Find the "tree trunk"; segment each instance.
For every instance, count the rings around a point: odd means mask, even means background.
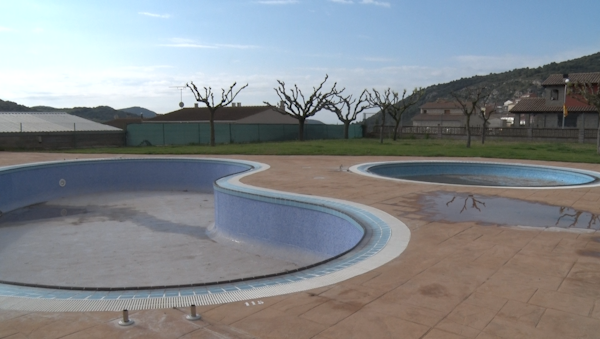
[[[400,120],[396,120],[395,123],[393,136],[393,140],[396,141],[397,139],[398,129],[400,122]]]
[[[470,115],[467,115],[466,122],[466,127],[467,139],[467,143],[466,147],[469,148],[470,148],[471,144],[471,139],[470,122]]]
[[[298,119],[299,127],[299,141],[304,141],[304,126],[305,120],[303,119]]]
[[[380,144],[384,143],[383,142],[383,137],[385,122],[385,114],[386,114],[385,110],[382,110],[382,121],[380,129]]]
[[[482,145],[484,144],[485,140],[485,135],[486,129],[487,128],[483,127],[481,133],[481,141]]]
[[[349,131],[350,121],[343,121],[344,123],[344,139],[349,139]]]
[[[399,128],[397,129],[398,131],[398,135],[401,140],[402,136],[403,123],[401,118],[400,121]]]
[[[600,156],[600,121],[599,122],[599,125],[597,133],[597,154],[599,154]],[[599,115],[599,120],[600,120],[600,114]]]
[[[213,147],[215,146],[215,137],[214,118],[214,111],[211,110],[210,113],[210,146]]]

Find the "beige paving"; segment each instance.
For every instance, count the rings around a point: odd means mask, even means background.
[[[600,188],[533,190],[488,189],[394,182],[360,176],[340,169],[364,162],[419,159],[412,157],[257,156],[227,156],[267,163],[272,169],[244,178],[245,183],[262,187],[349,200],[378,208],[402,220],[411,230],[411,240],[405,252],[389,263],[372,271],[337,284],[309,291],[263,299],[247,306],[245,302],[198,307],[204,319],[192,322],[185,319],[187,309],[162,309],[130,312],[135,324],[129,327],[118,326],[119,313],[47,313],[0,311],[0,338],[356,338],[600,338],[600,233],[555,232],[507,227],[483,226],[473,223],[431,222],[414,198],[418,193],[439,191],[466,192],[514,198],[584,210],[600,215]],[[102,155],[88,155],[0,152],[0,166],[33,162],[79,158],[98,158]],[[518,160],[517,162],[587,169],[600,171],[600,164],[575,164]]]

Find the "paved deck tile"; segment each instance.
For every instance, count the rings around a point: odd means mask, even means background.
[[[600,331],[600,235],[583,231],[554,231],[530,228],[500,227],[469,222],[455,223],[432,220],[416,199],[420,196],[439,191],[491,195],[567,207],[592,213],[591,226],[600,212],[600,187],[538,190],[530,189],[483,188],[396,182],[359,176],[339,169],[366,162],[419,159],[414,157],[286,156],[209,156],[216,158],[233,158],[268,163],[272,168],[242,179],[243,183],[267,188],[352,201],[380,209],[403,221],[411,231],[411,239],[407,248],[399,257],[374,270],[339,283],[308,291],[251,301],[198,307],[202,320],[190,321],[185,319],[188,309],[160,309],[129,312],[135,324],[126,328],[117,324],[121,314],[117,312],[49,313],[0,310],[0,338],[191,338],[418,338],[422,339],[455,338],[495,339],[502,338],[597,338]],[[54,160],[104,157],[99,155],[0,152],[0,166]],[[600,164],[580,164],[519,160],[520,163],[568,167],[600,171]],[[496,160],[500,162],[515,163],[510,160]]]

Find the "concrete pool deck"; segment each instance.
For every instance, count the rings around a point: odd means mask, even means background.
[[[367,273],[337,284],[308,291],[257,300],[198,307],[203,320],[191,322],[185,319],[188,309],[161,309],[129,312],[136,325],[128,327],[118,326],[119,312],[45,313],[0,310],[0,338],[286,338],[597,338],[600,331],[600,235],[592,233],[486,226],[469,223],[432,222],[420,210],[414,194],[439,191],[483,194],[575,208],[600,215],[600,187],[588,187],[565,189],[521,189],[462,187],[413,183],[398,183],[360,176],[346,171],[351,165],[367,162],[423,159],[414,157],[261,156],[208,156],[256,161],[268,164],[272,168],[242,179],[246,184],[289,192],[342,199],[367,205],[384,211],[402,220],[411,230],[411,240],[406,250],[396,259]],[[0,166],[64,159],[114,157],[116,156],[0,152]],[[498,162],[537,164],[600,171],[600,164],[575,164],[551,162],[494,160]]]

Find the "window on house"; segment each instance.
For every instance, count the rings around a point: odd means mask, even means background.
[[[444,110],[444,114],[450,114],[450,110]]]
[[[559,92],[558,89],[553,89],[551,92],[550,96],[550,100],[558,100],[558,96]]]
[[[427,110],[423,109],[425,110],[421,110],[423,111],[423,114],[427,114]]]

